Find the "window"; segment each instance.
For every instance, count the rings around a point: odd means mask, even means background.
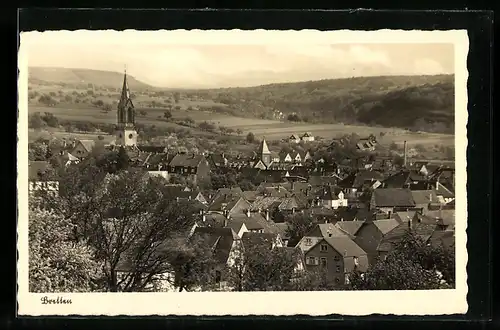
[[[313,265],[314,263],[314,259],[316,258],[312,257],[307,257],[306,262],[307,265]]]
[[[196,171],[197,170],[193,167],[191,170],[192,173],[195,173]]]
[[[338,264],[336,267],[336,272],[339,273],[340,273],[341,268]]]
[[[338,262],[340,260],[339,256],[335,256],[334,259],[334,261]]]
[[[312,239],[310,238],[306,238],[305,241],[305,245],[308,246],[312,245]]]
[[[338,283],[340,283],[340,279],[339,278],[335,278],[335,282]]]
[[[321,252],[327,252],[328,250],[328,245],[326,244],[321,244],[320,249]]]
[[[327,267],[327,258],[323,257],[322,256],[320,260],[321,262],[321,266],[323,267]]]

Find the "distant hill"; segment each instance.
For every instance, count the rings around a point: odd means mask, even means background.
[[[77,88],[86,87],[90,84],[101,87],[117,88],[121,88],[123,81],[123,73],[108,71],[104,71],[85,69],[53,68],[34,67],[30,67],[28,73],[30,83],[43,85],[50,84],[56,84],[70,87],[72,86]],[[129,87],[134,90],[152,90],[156,88],[137,80],[132,76],[128,75],[128,79]]]
[[[234,113],[242,113],[246,116],[265,118],[280,112],[287,118],[289,115],[296,114],[293,119],[303,121],[314,122],[376,125],[429,131],[453,133],[454,124],[454,75],[436,75],[434,76],[394,76],[360,77],[291,83],[265,85],[246,88],[230,88],[194,91],[189,93],[201,98],[211,98],[217,102],[227,104]]]

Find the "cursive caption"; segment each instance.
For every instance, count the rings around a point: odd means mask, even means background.
[[[71,299],[66,299],[61,297],[57,297],[56,299],[47,298],[49,297],[45,296],[41,298],[41,304],[72,304],[72,303]]]

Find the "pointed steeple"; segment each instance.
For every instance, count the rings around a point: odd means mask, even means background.
[[[271,154],[270,150],[269,149],[266,141],[264,137],[260,145],[258,153],[259,153],[259,155],[267,154]]]
[[[134,124],[134,106],[130,97],[130,91],[128,86],[126,70],[125,69],[123,84],[120,99],[118,105],[118,124]]]

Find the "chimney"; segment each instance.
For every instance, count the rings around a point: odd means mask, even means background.
[[[269,221],[269,210],[266,210],[266,220]]]
[[[249,207],[247,210],[247,217],[250,217],[251,214],[250,209]]]
[[[404,162],[403,164],[405,165],[403,165],[406,169],[407,163],[407,141],[404,141]]]
[[[342,223],[344,220],[342,216],[341,221]]]
[[[202,221],[205,222],[206,222],[206,216],[204,213],[202,216]]]
[[[432,204],[433,199],[432,201],[432,192],[430,192],[429,195],[429,200]]]

